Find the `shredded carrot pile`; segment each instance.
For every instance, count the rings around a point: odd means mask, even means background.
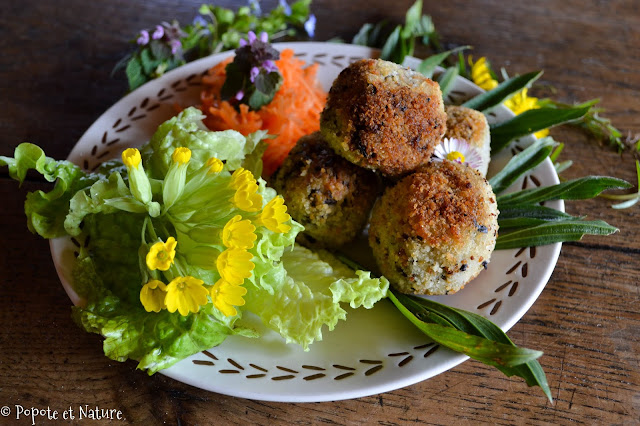
[[[319,119],[326,100],[326,94],[316,81],[317,63],[305,68],[305,62],[295,58],[292,50],[286,49],[281,52],[280,59],[275,62],[283,78],[283,83],[271,102],[257,111],[250,111],[247,105],[241,104],[239,112],[229,102],[221,100],[220,92],[226,78],[225,67],[232,59],[220,63],[209,70],[207,75],[202,80],[205,88],[201,93],[201,109],[206,116],[204,123],[211,131],[234,129],[245,135],[261,129],[266,130],[276,138],[266,140],[268,146],[263,156],[264,175],[269,176],[281,165],[291,149],[301,137],[319,130]]]

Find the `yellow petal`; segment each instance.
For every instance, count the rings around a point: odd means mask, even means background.
[[[140,294],[140,301],[147,312],[159,312],[166,307],[165,300],[167,285],[158,280],[151,280],[142,287]]]
[[[181,315],[185,316],[192,312],[198,312],[200,307],[208,303],[207,297],[209,293],[203,285],[203,281],[190,276],[177,277],[172,280],[167,287],[167,292],[165,300],[168,311],[173,313],[177,310]]]
[[[252,248],[257,237],[254,232],[255,231],[255,227],[250,220],[242,220],[242,216],[237,215],[229,221],[224,227],[222,233],[222,240],[224,245],[229,248],[233,247],[247,249]]]
[[[139,150],[134,148],[129,148],[122,152],[122,160],[124,164],[128,167],[133,167],[137,168],[141,161],[141,156]]]
[[[184,164],[188,163],[191,157],[191,150],[185,147],[179,147],[174,150],[174,151],[172,155],[172,162],[180,164]]]

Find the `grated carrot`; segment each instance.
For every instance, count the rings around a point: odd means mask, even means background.
[[[276,138],[266,140],[268,146],[263,156],[264,175],[269,176],[281,165],[291,149],[301,137],[319,130],[319,119],[326,100],[326,94],[316,81],[317,64],[305,67],[305,62],[294,57],[294,52],[290,49],[286,49],[281,52],[280,59],[275,62],[283,77],[283,83],[271,102],[257,111],[250,111],[247,105],[241,104],[239,112],[229,102],[220,100],[220,92],[226,76],[225,67],[232,59],[226,60],[211,68],[202,80],[205,88],[201,93],[201,109],[206,116],[204,123],[209,129],[214,131],[230,129],[234,129],[245,135],[261,129],[266,130]]]

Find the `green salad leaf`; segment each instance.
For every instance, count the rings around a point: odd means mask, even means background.
[[[366,271],[352,271],[328,253],[316,253],[295,245],[295,237],[303,228],[286,214],[282,198],[260,178],[256,179],[251,170],[261,170],[260,155],[264,148],[265,131],[246,136],[234,131],[210,132],[203,125],[201,111],[188,107],[177,116],[160,125],[149,142],[139,149],[126,149],[120,160],[103,164],[96,173],[88,174],[69,162],[50,159],[35,145],[23,144],[18,147],[14,158],[1,157],[2,164],[9,166],[10,175],[21,182],[32,168],[57,184],[52,192],[27,196],[26,213],[39,212],[28,217],[34,228],[45,237],[74,236],[83,241],[73,268],[72,286],[84,303],[73,308],[73,318],[83,329],[104,335],[104,353],[113,360],[134,359],[151,374],[193,354],[219,344],[231,335],[258,337],[257,332],[242,324],[243,313],[251,312],[287,341],[301,345],[306,351],[313,342],[321,339],[324,327],[330,330],[347,315],[341,304],[369,308],[386,296],[389,284],[385,278],[374,278]]]

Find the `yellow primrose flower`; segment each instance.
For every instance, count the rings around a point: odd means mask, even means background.
[[[158,280],[151,280],[144,285],[140,293],[140,301],[147,312],[159,312],[166,307],[165,303],[165,299],[167,288],[166,284]]]
[[[207,160],[206,165],[209,169],[207,173],[212,173],[210,174],[218,173],[223,170],[224,164],[222,161],[215,157],[212,157]]]
[[[147,254],[146,259],[147,267],[151,270],[156,270],[167,271],[170,267],[174,260],[175,256],[177,242],[173,237],[169,237],[166,242],[157,242],[152,246]]]
[[[129,148],[124,150],[122,154],[122,160],[125,166],[130,167],[137,168],[141,162],[141,156],[139,150],[135,148]]]
[[[250,220],[242,220],[242,216],[237,215],[227,222],[222,231],[222,241],[225,246],[229,248],[234,248],[248,249],[252,248],[257,237],[254,232],[256,228],[251,222]]]
[[[256,185],[256,179],[250,171],[241,167],[236,170],[232,173],[230,184],[229,182],[230,187],[237,190],[244,186],[248,184]]]
[[[173,279],[167,287],[167,291],[165,301],[168,311],[173,313],[177,310],[182,316],[186,316],[191,312],[198,312],[200,307],[208,303],[208,297],[209,291],[203,285],[203,281],[191,276],[181,276]]]
[[[216,260],[216,264],[218,271],[224,280],[234,285],[241,285],[245,278],[251,277],[252,271],[255,267],[254,263],[250,261],[254,256],[246,250],[238,248],[229,248],[221,253]]]
[[[291,219],[290,215],[286,213],[287,207],[284,203],[284,199],[280,196],[278,196],[269,201],[257,218],[256,223],[264,226],[273,232],[280,233],[287,232],[292,228],[284,223],[287,222]]]
[[[211,298],[215,307],[219,310],[226,316],[234,316],[238,313],[234,306],[243,306],[245,303],[243,296],[247,293],[247,289],[238,285],[232,285],[223,279],[219,279],[216,283],[210,290]]]
[[[179,147],[174,150],[174,151],[172,155],[172,161],[179,164],[183,165],[189,162],[189,161],[191,157],[191,150],[185,147]]]
[[[244,211],[251,212],[258,212],[262,207],[262,196],[256,192],[259,188],[255,178],[251,172],[243,168],[239,168],[232,174],[229,186],[236,191],[231,201],[236,207]]]
[[[471,66],[471,76],[474,83],[483,89],[488,91],[499,85],[498,81],[493,78],[490,71],[489,67],[487,63],[486,57],[482,57],[474,63],[471,57],[469,57],[469,63]]]

